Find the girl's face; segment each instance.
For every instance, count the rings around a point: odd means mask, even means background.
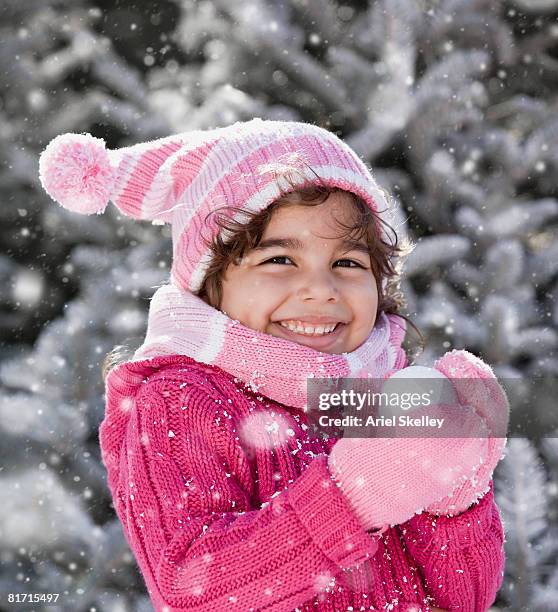
[[[353,351],[365,341],[374,327],[378,303],[378,290],[365,240],[349,243],[338,237],[344,230],[336,224],[335,219],[352,224],[355,220],[357,211],[350,194],[343,192],[334,192],[321,205],[307,206],[295,204],[280,208],[274,212],[258,247],[247,253],[239,264],[230,264],[224,274],[221,310],[231,318],[252,329],[301,344],[325,353],[336,354]],[[337,324],[333,332],[328,331]]]

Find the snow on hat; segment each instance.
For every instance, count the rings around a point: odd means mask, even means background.
[[[328,130],[303,122],[256,119],[214,129],[190,131],[114,150],[107,150],[104,141],[89,134],[63,134],[54,138],[41,154],[39,162],[40,180],[47,193],[68,210],[84,214],[103,213],[110,199],[123,214],[135,218],[171,224],[173,247],[171,283],[184,290],[196,292],[200,289],[211,259],[210,249],[202,239],[202,231],[212,239],[219,233],[226,234],[215,222],[212,216],[205,222],[207,214],[219,207],[233,205],[252,212],[260,212],[289,190],[285,175],[297,186],[317,182],[316,172],[324,185],[354,193],[384,220],[393,221],[384,191],[377,184],[367,166],[349,146]],[[378,235],[387,235],[382,223]]]

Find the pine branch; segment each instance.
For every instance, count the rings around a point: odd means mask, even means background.
[[[412,253],[408,258],[405,265],[405,273],[409,278],[416,274],[426,272],[437,266],[443,266],[463,257],[469,252],[471,245],[469,240],[459,235],[440,235],[422,238],[416,245]]]
[[[514,610],[530,609],[535,587],[541,580],[541,571],[537,564],[538,554],[534,545],[548,533],[547,504],[544,470],[533,444],[527,438],[510,438],[507,444],[506,455],[497,468],[497,477],[495,481],[495,497],[501,512],[506,534],[505,542],[507,561],[505,570],[507,579],[501,593]]]

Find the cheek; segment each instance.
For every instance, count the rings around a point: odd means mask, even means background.
[[[290,284],[286,279],[272,276],[273,275],[266,275],[264,276],[256,276],[250,279],[244,286],[244,292],[246,296],[251,296],[253,300],[257,300],[257,303],[264,304],[275,304],[291,291]]]
[[[363,287],[359,290],[352,293],[350,299],[350,301],[353,306],[353,311],[356,317],[363,321],[375,318],[378,302],[378,293],[375,286],[369,287]]]
[[[352,295],[353,299],[358,299],[359,302],[371,302],[377,300],[378,296],[378,288],[375,280],[368,277],[364,277],[359,279],[357,282],[349,283],[347,286],[347,291]]]
[[[277,292],[277,284],[266,282],[256,278],[245,278],[226,295],[230,310],[240,320],[249,324],[250,327],[259,328],[268,321],[275,308]],[[275,286],[275,292],[272,290]]]
[[[243,302],[247,311],[251,310],[256,316],[264,314],[268,311],[273,309],[278,297],[277,284],[255,280],[245,286]]]

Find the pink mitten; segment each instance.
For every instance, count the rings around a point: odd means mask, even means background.
[[[417,437],[342,438],[333,446],[328,459],[329,469],[340,488],[347,497],[366,529],[376,529],[405,522],[431,504],[447,495],[473,475],[475,469],[487,452],[486,427],[481,418],[468,408],[441,405],[414,410],[413,415],[419,417],[423,414],[451,421],[454,432],[463,432],[466,438]]]
[[[491,368],[479,358],[466,350],[451,350],[434,363],[434,367],[450,379],[459,399],[459,404],[471,406],[485,422],[488,429],[487,452],[482,464],[476,469],[472,478],[466,481],[451,494],[428,506],[426,510],[431,513],[456,515],[464,511],[487,492],[495,468],[502,457],[506,442],[506,435],[509,419],[509,404],[505,391],[498,382]]]

